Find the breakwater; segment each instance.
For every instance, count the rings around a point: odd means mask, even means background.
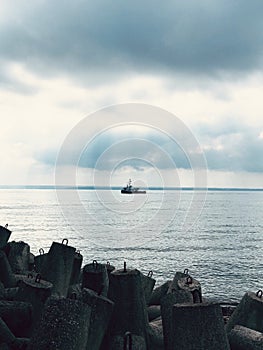
[[[11,233],[8,228],[0,226],[0,349],[31,349],[40,350],[44,349],[101,350],[130,350],[143,349],[156,350],[160,349],[197,350],[229,349],[234,350],[257,350],[263,348],[263,302],[262,291],[247,292],[238,304],[214,302],[206,298],[202,293],[201,283],[192,276],[189,270],[175,271],[173,279],[159,285],[154,277],[154,270],[144,275],[140,270],[130,266],[128,261],[123,262],[123,266],[115,267],[108,262],[99,262],[95,260],[83,266],[83,255],[65,239],[52,243],[47,254],[41,248],[35,257],[30,251],[30,246],[25,242],[10,241]]]

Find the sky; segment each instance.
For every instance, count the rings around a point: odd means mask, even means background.
[[[263,187],[263,1],[256,0],[172,1],[158,2],[154,0],[138,1],[77,0],[56,2],[48,0],[0,0],[0,109],[1,131],[0,143],[1,159],[0,185],[42,184],[51,185],[56,182],[56,172],[60,166],[65,171],[75,170],[77,184],[92,184],[95,171],[97,184],[104,184],[106,178],[114,185],[123,185],[130,176],[147,186],[159,186],[165,177],[165,184],[172,186],[191,186],[196,184],[193,178],[193,165],[184,141],[177,142],[180,135],[174,127],[178,121],[183,129],[189,131],[199,146],[194,152],[202,152],[205,158],[206,185],[210,187]],[[107,112],[117,105],[123,105],[128,111],[131,105],[142,106],[140,117],[125,112],[119,117],[120,127],[117,116],[109,129],[103,130],[108,121]],[[56,164],[59,155],[72,130],[78,131],[63,157],[64,163]],[[163,127],[144,110],[144,106],[153,106],[160,115]],[[78,133],[84,133],[85,142],[82,149],[78,148]],[[81,130],[83,119],[87,121],[85,128]],[[81,152],[72,158],[75,148]],[[173,139],[169,138],[168,130],[172,130]],[[168,115],[174,115],[174,122]]]

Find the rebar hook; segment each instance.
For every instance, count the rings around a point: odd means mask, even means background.
[[[44,249],[42,248],[39,249],[39,254],[42,255],[44,254]]]
[[[153,274],[153,271],[151,270],[149,271],[147,276],[151,278],[152,278]]]
[[[258,290],[256,294],[256,295],[258,298],[262,298],[263,292],[262,290]]]
[[[68,240],[69,239],[65,238],[62,240],[62,244],[68,245]],[[65,242],[65,243],[64,244],[64,242]]]
[[[41,275],[39,274],[37,274],[35,278],[35,282],[38,283],[40,283],[41,279]]]
[[[124,335],[124,339],[123,350],[132,350],[132,336],[131,332],[127,331]]]

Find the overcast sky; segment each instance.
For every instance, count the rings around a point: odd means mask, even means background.
[[[0,139],[1,161],[0,184],[53,184],[56,158],[63,142],[72,129],[85,117],[108,106],[126,103],[142,103],[159,107],[175,115],[193,133],[206,157],[208,170],[208,186],[230,187],[263,187],[263,5],[262,0],[233,0],[169,1],[161,2],[153,0],[140,1],[106,0],[91,1],[83,0],[56,2],[48,0],[0,0],[0,103],[1,135]],[[170,176],[170,186],[179,185],[173,181],[175,171],[181,176],[180,185],[192,185],[189,161],[178,145],[171,143],[163,133],[134,128],[130,130],[112,130],[97,136],[81,155],[79,164],[80,182],[89,184],[92,171],[101,155],[112,145],[110,156],[97,170],[103,176],[115,169],[115,184],[125,182],[128,175],[145,180],[148,185],[160,185],[153,175],[153,165]],[[138,144],[138,159],[123,160],[123,164],[111,164],[118,149],[115,143],[121,140],[119,135],[147,140],[147,145]],[[157,146],[172,158],[174,169],[159,158],[155,163],[150,154]],[[72,166],[69,157],[67,166]],[[129,148],[126,143],[127,152],[129,159]],[[100,112],[98,117],[94,123],[99,122]]]

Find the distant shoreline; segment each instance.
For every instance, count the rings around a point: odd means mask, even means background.
[[[121,190],[122,187],[114,186],[110,187],[100,186],[66,186],[44,185],[0,185],[0,189],[10,189],[45,190],[82,190]],[[164,187],[166,188],[158,187],[150,187],[144,189],[155,191],[169,190],[170,191],[206,191],[204,190],[211,191],[245,191],[247,192],[252,191],[256,192],[257,191],[262,192],[263,188],[224,188],[212,187],[206,188],[184,187]]]

